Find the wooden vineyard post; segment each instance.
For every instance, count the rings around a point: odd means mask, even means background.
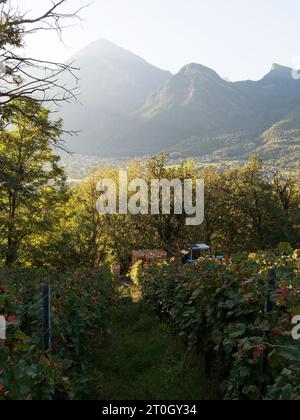
[[[0,316],[0,348],[1,348],[5,347],[6,337],[6,320],[4,316]]]
[[[116,264],[111,267],[111,271],[115,282],[118,284],[120,282],[121,270],[121,266]]]
[[[42,297],[43,319],[43,350],[46,352],[51,352],[52,347],[51,332],[51,286],[47,285],[43,285],[45,286],[42,286]]]
[[[270,316],[273,310],[273,304],[271,296],[275,289],[277,281],[276,272],[274,269],[270,269],[268,275],[268,288],[266,304],[265,309],[266,316]],[[264,352],[262,357],[261,368],[261,395],[264,396],[266,395],[268,382],[269,370],[269,350],[267,347]],[[265,334],[265,341],[268,341],[269,334]]]

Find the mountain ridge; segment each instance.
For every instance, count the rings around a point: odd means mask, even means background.
[[[298,124],[300,112],[300,81],[293,79],[291,68],[274,63],[269,73],[257,81],[243,81],[231,82],[224,79],[212,69],[201,64],[191,63],[184,66],[175,74],[159,69],[133,53],[104,40],[99,40],[89,45],[73,58],[82,68],[81,73],[83,96],[80,100],[84,105],[79,112],[74,105],[63,111],[65,121],[69,124],[77,123],[82,132],[76,140],[67,144],[70,149],[79,153],[99,155],[101,157],[126,157],[150,154],[164,150],[183,156],[192,155],[226,159],[245,158],[250,154],[256,152],[265,158],[279,160],[288,155],[294,163],[295,156],[299,151]],[[282,122],[289,121],[289,128]]]

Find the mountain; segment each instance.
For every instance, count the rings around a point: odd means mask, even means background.
[[[245,158],[252,153],[262,153],[264,158],[278,159],[300,150],[298,132],[300,111],[300,81],[292,78],[292,69],[274,64],[268,74],[259,82],[247,81],[234,83],[225,81],[212,70],[198,64],[191,64],[186,66],[176,75],[171,78],[160,91],[150,96],[137,114],[139,120],[143,122],[143,129],[139,131],[140,137],[140,142],[151,146],[151,152],[158,152],[162,143],[168,151],[176,151],[185,156],[193,155],[198,156],[210,155],[215,157],[228,159]]]
[[[72,150],[90,153],[101,153],[101,140],[103,146],[107,138],[105,133],[110,133],[115,130],[127,115],[142,106],[147,96],[162,86],[172,76],[170,72],[159,69],[132,53],[106,40],[98,40],[88,46],[70,59],[74,67],[79,68],[79,102],[75,104],[68,104],[63,108],[62,113],[66,128],[76,131],[80,131],[81,135],[76,138],[73,137],[70,146]],[[64,82],[68,85],[72,85],[69,74]]]
[[[167,151],[179,157],[194,156],[207,159],[223,159],[228,160],[245,159],[250,155],[256,153],[265,159],[281,161],[283,165],[291,164],[299,166],[300,146],[300,81],[292,77],[292,69],[274,63],[269,73],[259,81],[230,82],[223,79],[213,70],[202,65],[193,63],[185,66],[175,75],[152,66],[137,56],[106,41],[101,40],[90,45],[72,59],[81,69],[81,85],[82,95],[80,99],[83,105],[67,105],[62,113],[68,128],[81,129],[80,136],[68,143],[69,148],[77,153],[92,154],[102,157],[129,157]]]

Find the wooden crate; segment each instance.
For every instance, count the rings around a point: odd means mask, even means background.
[[[143,265],[150,265],[154,263],[159,261],[166,260],[168,256],[166,251],[155,249],[153,250],[139,250],[133,251],[132,260],[132,265],[133,265],[139,261],[142,261]]]

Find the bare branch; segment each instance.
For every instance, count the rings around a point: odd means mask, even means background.
[[[89,5],[84,6],[73,12],[67,13],[61,9],[67,2],[67,0],[53,0],[52,5],[46,12],[36,17],[28,17],[28,13],[22,14],[20,11],[13,8],[11,0],[0,0],[0,61],[1,65],[0,74],[0,113],[2,114],[1,107],[9,104],[16,99],[24,98],[37,101],[42,104],[47,103],[58,105],[64,102],[76,101],[78,80],[76,76],[77,68],[70,64],[41,60],[30,57],[23,57],[17,54],[16,50],[23,48],[23,42],[24,36],[45,30],[55,31],[61,39],[62,30],[69,26],[63,26],[61,22],[76,18],[80,19],[79,12]],[[62,80],[63,73],[69,73],[74,81],[74,87],[68,87]]]

